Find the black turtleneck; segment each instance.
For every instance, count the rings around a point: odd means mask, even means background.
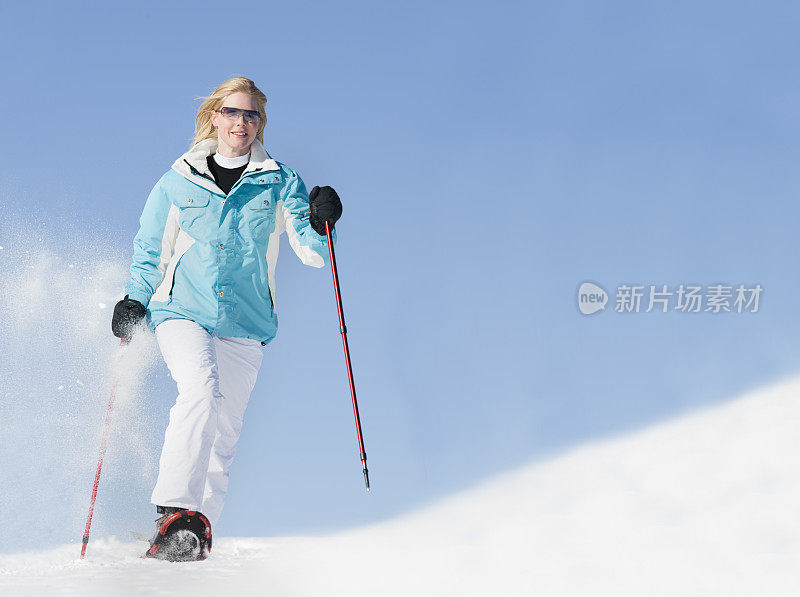
[[[239,179],[241,175],[246,168],[248,163],[236,168],[225,168],[216,163],[213,154],[207,157],[207,164],[217,184],[227,197],[234,185]]]

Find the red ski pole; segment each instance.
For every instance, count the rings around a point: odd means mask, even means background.
[[[353,407],[360,453],[364,477],[367,491],[370,490],[369,480],[366,457],[363,440],[359,413],[351,364],[344,317],[339,286],[335,257],[331,235],[331,229],[329,221],[325,219],[325,226],[331,266],[340,324],[340,330],[342,337]]]
[[[90,507],[87,519],[85,530],[82,541],[82,545],[80,559],[84,558],[88,542],[93,513],[98,487],[109,431],[111,414],[114,402],[117,384],[118,376],[115,376],[112,388],[109,405],[107,410],[104,427],[104,431],[101,443],[100,454],[92,491]],[[123,337],[121,341],[120,346],[124,345],[126,341]]]

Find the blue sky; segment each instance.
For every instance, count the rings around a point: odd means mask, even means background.
[[[13,252],[20,229],[30,251],[37,232],[65,255],[78,256],[92,238],[126,268],[141,209],[152,185],[189,145],[198,98],[234,74],[250,76],[268,96],[265,145],[274,157],[297,170],[309,186],[329,184],[339,191],[344,205],[337,254],[373,492],[363,490],[329,271],[303,267],[284,242],[278,270],[280,332],[269,349],[246,418],[220,534],[257,535],[315,533],[390,517],[506,470],[583,443],[730,398],[747,389],[797,372],[800,362],[796,339],[798,181],[800,86],[796,65],[800,9],[791,3],[674,2],[660,7],[631,2],[373,4],[300,2],[226,6],[209,2],[119,5],[84,2],[69,8],[57,2],[0,5],[0,50],[6,58],[1,82],[4,138],[0,184],[5,254]],[[759,313],[603,313],[584,318],[576,308],[576,289],[589,279],[611,292],[620,284],[759,284],[764,288]],[[118,518],[100,529],[111,533],[148,519],[152,476],[101,492],[98,519]],[[152,414],[154,454],[174,392],[163,369],[157,369],[142,407]],[[3,373],[11,389],[25,386],[18,370]],[[116,341],[109,335],[90,349],[111,352]],[[17,488],[20,495],[38,490],[36,475]],[[75,494],[89,493],[82,471],[75,475]],[[82,505],[68,512],[81,529]]]

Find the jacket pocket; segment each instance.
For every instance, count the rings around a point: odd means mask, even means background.
[[[205,215],[210,199],[209,195],[200,194],[190,195],[180,195],[173,199],[173,203],[179,208],[179,223],[181,228],[187,232],[193,228],[197,228],[201,218]]]
[[[259,242],[266,242],[267,236],[274,230],[275,225],[276,202],[271,189],[267,189],[254,197],[243,207],[242,214],[246,221],[248,226],[254,237]]]

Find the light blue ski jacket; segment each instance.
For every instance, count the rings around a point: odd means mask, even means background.
[[[140,228],[135,238],[131,277],[124,292],[148,308],[149,324],[152,329],[167,319],[178,318],[193,320],[214,335],[251,338],[267,343],[275,337],[277,331],[275,271],[281,234],[285,231],[291,247],[304,264],[320,268],[330,260],[326,237],[316,233],[310,226],[308,194],[303,181],[293,170],[271,158],[257,139],[252,143],[250,163],[227,196],[214,182],[205,159],[217,149],[217,139],[208,139],[195,145],[177,160],[151,191],[140,219]]]

